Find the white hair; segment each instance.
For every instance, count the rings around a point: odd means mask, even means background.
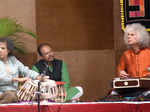
[[[140,48],[144,48],[149,46],[150,38],[149,39],[149,34],[146,30],[146,28],[142,25],[138,23],[134,23],[132,24],[128,24],[125,29],[124,32],[124,41],[128,48],[132,47],[128,44],[128,33],[131,32],[135,32],[137,36],[137,38],[138,44]]]

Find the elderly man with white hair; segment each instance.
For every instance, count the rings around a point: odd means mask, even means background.
[[[150,73],[150,50],[149,45],[150,39],[149,34],[144,26],[138,23],[134,23],[132,24],[128,24],[125,29],[124,32],[124,41],[128,49],[125,51],[124,52],[121,57],[120,62],[117,68],[117,77],[124,78],[134,78],[149,77]],[[124,89],[116,89],[112,90],[110,94],[113,96],[118,96],[119,94],[119,98],[129,98],[129,100],[133,98],[134,100],[139,101],[142,99],[147,98],[150,100],[150,90],[147,88],[128,88]]]

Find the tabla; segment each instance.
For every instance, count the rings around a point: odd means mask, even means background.
[[[29,101],[33,100],[34,96],[35,97],[38,86],[38,81],[29,80],[27,81],[26,81],[17,93],[17,94],[19,101]]]
[[[44,99],[50,100],[56,102],[65,102],[66,94],[64,87],[65,82],[56,81],[55,83],[49,82],[54,80],[49,80],[45,82],[41,82],[41,87],[40,85],[41,91],[41,97]]]
[[[44,82],[41,82],[40,87],[40,92],[42,99],[49,99],[56,98],[58,93],[58,91],[56,83],[54,80],[48,80]]]
[[[65,102],[66,94],[66,90],[65,92],[64,86],[65,82],[61,82],[57,81],[56,83],[58,92],[56,96],[53,100],[56,102]]]
[[[63,102],[65,101],[66,93],[64,89],[64,84],[66,83],[62,82],[56,82],[52,80],[48,80],[44,82],[40,82],[40,95],[42,100],[51,100],[55,102]],[[30,81],[26,81],[19,91],[18,90],[17,94],[19,101],[31,101],[35,99],[38,87],[38,81],[36,80],[32,81],[34,80],[28,80]]]

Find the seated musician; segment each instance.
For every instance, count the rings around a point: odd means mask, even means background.
[[[4,103],[8,103],[17,102],[17,97],[16,93],[18,88],[18,82],[24,82],[28,80],[30,78],[35,79],[39,79],[42,77],[36,72],[31,70],[27,67],[22,64],[13,54],[14,46],[12,41],[8,38],[2,38],[1,36],[0,41],[0,104]],[[24,76],[21,78],[17,77],[20,75]]]
[[[52,80],[58,81],[62,81],[65,82],[64,87],[66,91],[67,95],[65,101],[74,101],[78,100],[81,95],[82,97],[83,91],[82,87],[79,86],[75,87],[70,87],[70,83],[67,69],[65,62],[61,60],[54,58],[54,53],[51,47],[48,43],[43,43],[39,45],[37,50],[40,56],[41,56],[41,60],[40,60],[35,64],[33,65],[32,69],[37,72],[41,74],[45,74]]]
[[[150,75],[150,71],[148,70],[150,66],[150,50],[149,45],[150,39],[149,35],[144,26],[138,23],[135,23],[127,25],[124,31],[124,41],[128,49],[128,50],[125,51],[121,57],[120,62],[117,69],[118,73],[118,77],[123,78],[132,78],[139,77],[139,78],[143,77],[147,77]],[[128,97],[128,96],[132,97],[146,96],[150,93],[150,91],[147,90],[149,89],[139,88],[135,88],[137,89],[132,88],[130,89],[117,89],[112,91],[111,94],[112,95],[120,95],[124,97]]]

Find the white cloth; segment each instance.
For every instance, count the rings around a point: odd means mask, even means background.
[[[113,90],[110,94],[111,95],[118,95],[118,92],[117,92]]]
[[[150,94],[150,90],[146,91],[145,92],[144,90],[143,95],[146,96]]]
[[[72,97],[73,102],[77,100],[76,99],[80,98],[83,94],[83,88],[80,86],[76,86],[75,89],[76,87],[79,91],[76,95]]]

